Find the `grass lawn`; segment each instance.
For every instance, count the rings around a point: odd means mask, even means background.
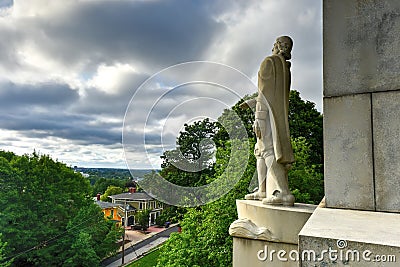
[[[156,249],[154,250],[148,254],[128,265],[126,266],[129,267],[152,267],[157,265],[157,259],[160,253],[160,249]]]

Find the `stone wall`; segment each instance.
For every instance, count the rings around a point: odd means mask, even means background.
[[[338,0],[325,0],[323,5],[324,19],[323,25],[324,65],[324,138],[325,160],[325,191],[327,207],[377,211],[400,212],[400,67],[400,1],[396,0],[375,1],[371,0],[360,1]]]

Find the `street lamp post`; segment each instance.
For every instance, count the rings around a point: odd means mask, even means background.
[[[124,264],[125,248],[124,250],[125,238],[125,226],[123,229],[123,235],[122,250],[122,259],[121,266],[125,265]]]
[[[125,203],[125,207],[124,205],[125,213],[124,221],[123,234],[122,251],[122,259],[121,266],[124,265],[125,249],[125,232],[126,230],[128,217],[127,218],[129,207],[130,206],[126,204],[126,201]]]

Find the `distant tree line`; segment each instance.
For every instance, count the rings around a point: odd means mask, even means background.
[[[128,169],[97,168],[82,168],[74,167],[75,172],[81,172],[89,174],[88,180],[89,180],[92,190],[92,196],[102,195],[102,201],[111,201],[108,197],[109,195],[118,194],[123,192],[127,192],[130,187],[136,187],[138,192],[141,190],[139,185],[134,181],[144,177],[146,174],[151,173],[151,170],[141,169],[136,170],[132,170],[132,175]]]

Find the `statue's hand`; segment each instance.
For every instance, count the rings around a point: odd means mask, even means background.
[[[256,135],[256,137],[261,139],[262,137],[260,125],[258,119],[255,119],[253,126],[254,131]]]
[[[257,102],[255,98],[251,99],[245,101],[239,105],[240,108],[246,110],[244,109],[255,108],[256,106],[256,102]]]
[[[245,101],[239,105],[240,108],[244,110],[248,109],[249,107],[246,101]]]
[[[292,164],[288,164],[290,163],[286,164],[285,165],[284,167],[286,171],[288,171],[292,168]]]

